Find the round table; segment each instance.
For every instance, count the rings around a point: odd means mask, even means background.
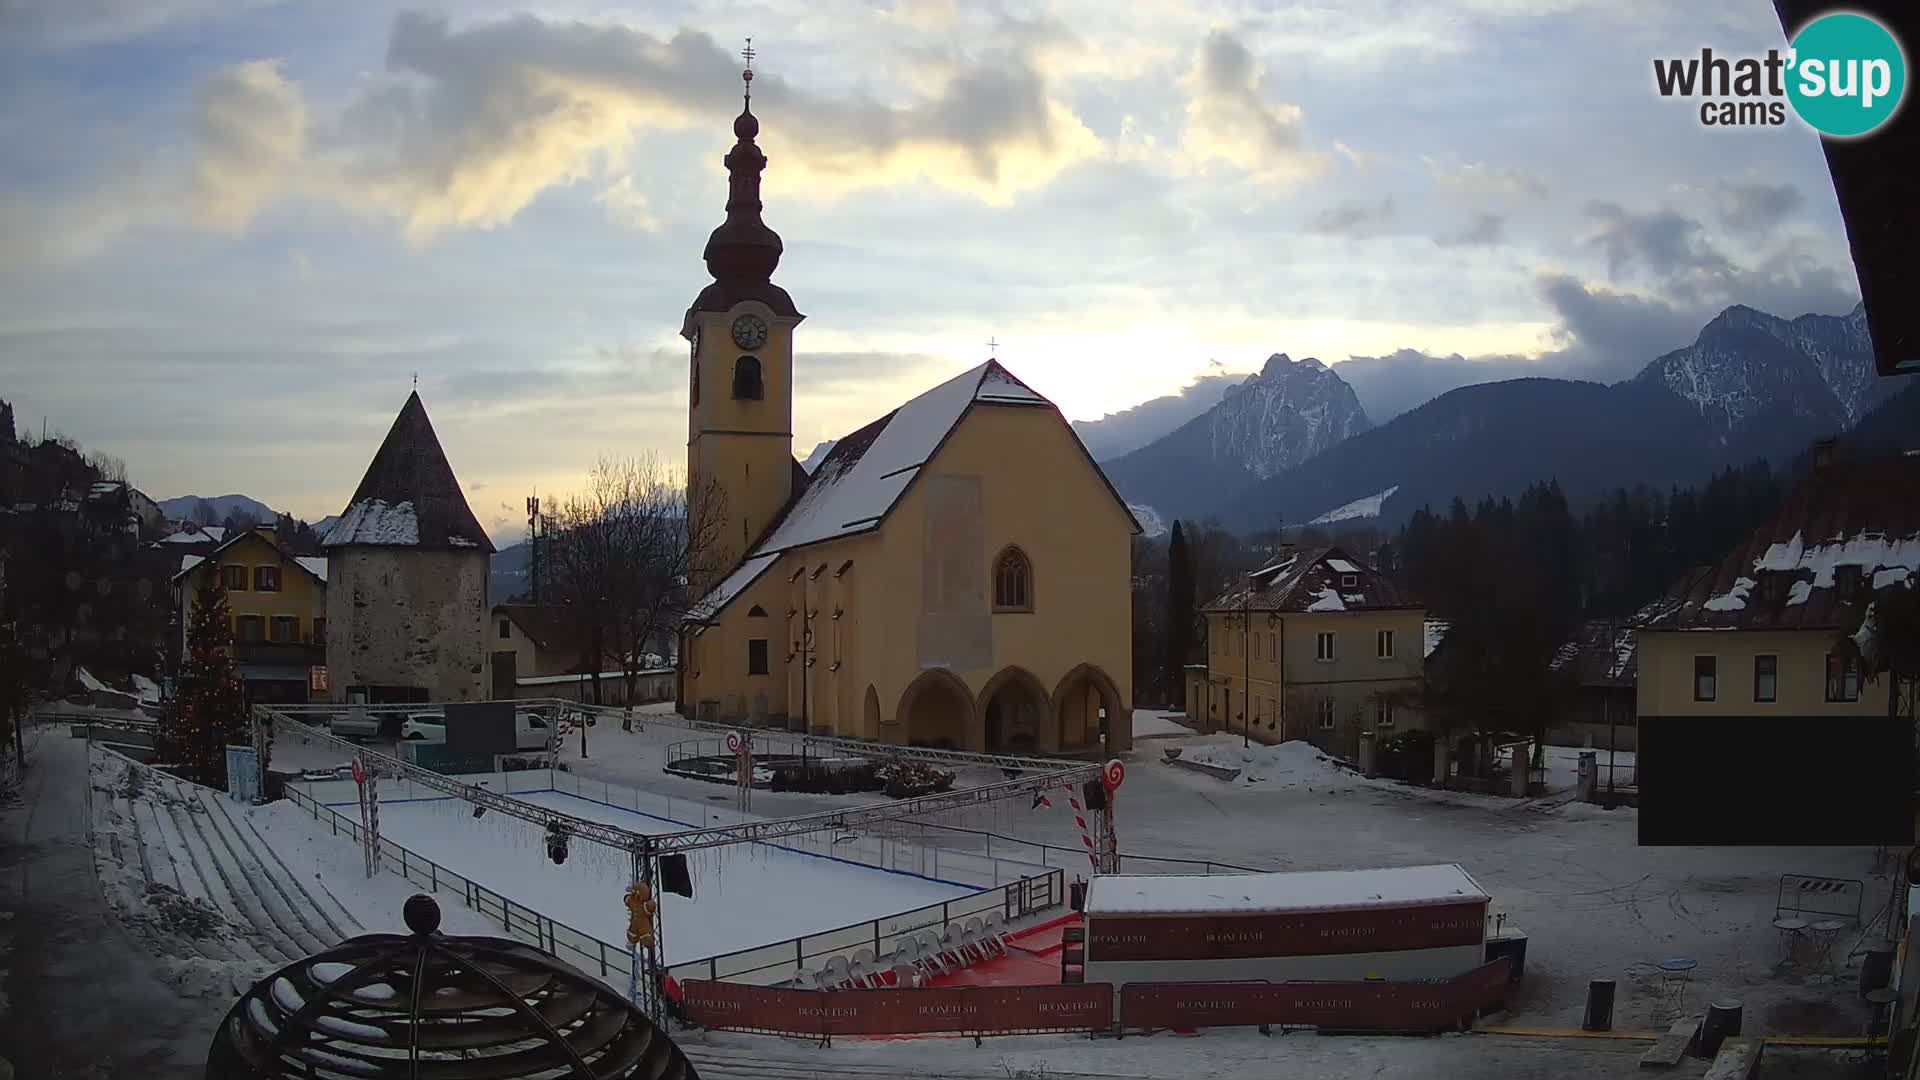
[[[1795,917],[1784,917],[1775,919],[1772,925],[1778,931],[1782,963],[1792,961],[1796,947],[1805,935],[1809,927],[1808,920]]]
[[[1685,996],[1691,973],[1698,965],[1694,958],[1683,956],[1675,956],[1661,960],[1658,965],[1661,976],[1661,1004],[1663,1013],[1670,1018],[1677,1018],[1684,1015]]]
[[[1812,923],[1809,928],[1814,946],[1817,965],[1823,969],[1831,966],[1833,947],[1838,936],[1845,928],[1846,924],[1838,920],[1827,919]]]

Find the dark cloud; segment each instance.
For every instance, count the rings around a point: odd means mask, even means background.
[[[1555,334],[1565,343],[1566,352],[1556,361],[1569,368],[1585,368],[1604,382],[1628,377],[1658,355],[1691,342],[1713,312],[1698,306],[1678,307],[1658,299],[1594,288],[1566,274],[1547,274],[1536,283],[1540,294],[1554,310],[1561,323]]]
[[[1731,264],[1711,243],[1699,221],[1668,208],[1640,214],[1630,211],[1616,203],[1597,199],[1587,204],[1586,213],[1599,227],[1587,244],[1599,248],[1607,259],[1610,277],[1616,280],[1640,268],[1661,279],[1673,279],[1698,273],[1719,274],[1732,270]]]
[[[1393,219],[1396,212],[1392,198],[1388,197],[1376,203],[1353,200],[1343,202],[1316,212],[1307,219],[1306,228],[1314,232],[1324,234],[1351,234],[1364,231],[1373,226]]]
[[[1739,231],[1764,235],[1770,233],[1804,204],[1805,198],[1796,184],[1734,183],[1722,181],[1715,189],[1718,219],[1726,227]]]
[[[1445,247],[1495,246],[1505,239],[1505,216],[1491,213],[1476,213],[1471,224],[1458,232],[1435,237],[1435,244]]]
[[[1465,357],[1459,354],[1435,355],[1410,348],[1382,356],[1354,356],[1332,367],[1352,387],[1371,421],[1377,425],[1458,387],[1532,376],[1559,376],[1563,373],[1551,364],[1516,356]]]

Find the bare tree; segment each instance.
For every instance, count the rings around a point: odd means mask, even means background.
[[[671,637],[695,600],[688,584],[707,582],[729,569],[730,555],[719,543],[725,518],[723,492],[709,479],[689,491],[655,457],[600,460],[589,475],[585,490],[562,501],[550,520],[551,538],[547,556],[558,593],[577,611],[576,625],[592,650],[595,704],[600,703],[598,671],[607,656],[618,657],[624,680],[626,711],[623,726],[630,731],[639,671],[666,658],[650,659],[649,651],[660,641]]]
[[[106,482],[127,483],[128,477],[126,462],[119,457],[101,452],[93,452],[86,455],[86,463],[95,470],[100,481]]]

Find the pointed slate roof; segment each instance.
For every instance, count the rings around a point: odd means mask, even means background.
[[[324,546],[365,545],[477,550],[491,555],[495,549],[467,503],[416,390],[409,397],[370,464],[349,506],[322,542]]]
[[[1206,612],[1233,612],[1243,610],[1286,613],[1310,613],[1362,610],[1412,609],[1422,606],[1418,600],[1405,594],[1388,576],[1360,562],[1335,545],[1298,549],[1276,562],[1242,578],[1201,609]],[[1343,575],[1353,574],[1356,584],[1350,588],[1341,584]]]

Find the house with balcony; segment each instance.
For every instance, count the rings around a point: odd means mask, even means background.
[[[1336,754],[1357,757],[1361,731],[1372,731],[1383,737],[1425,724],[1415,705],[1428,652],[1444,633],[1430,630],[1424,606],[1388,577],[1339,547],[1285,548],[1273,564],[1250,573],[1202,607],[1207,632],[1206,663],[1188,668],[1187,711],[1209,731],[1243,732],[1262,743],[1303,739]]]
[[[253,701],[297,703],[325,699],[327,559],[290,555],[277,544],[272,526],[235,531],[206,555],[185,554],[171,582],[179,615],[182,651],[201,587],[217,574],[226,591],[236,665]]]

